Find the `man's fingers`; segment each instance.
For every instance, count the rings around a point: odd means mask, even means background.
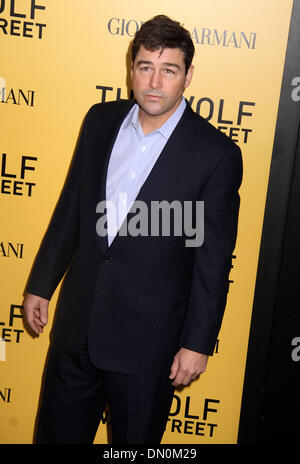
[[[175,378],[173,382],[172,383],[173,386],[187,385],[188,379],[189,377],[184,370],[180,369],[179,369]]]
[[[169,377],[171,379],[175,378],[175,377],[177,374],[179,366],[179,361],[175,355],[173,363],[171,367],[171,371]]]
[[[43,332],[43,329],[44,327],[47,323],[47,309],[42,310],[37,308],[35,308],[33,317],[32,321],[34,325],[34,331],[39,334]]]
[[[170,379],[174,379],[172,383],[172,385],[176,387],[179,386],[183,385],[187,386],[193,379],[191,375],[187,374],[182,370],[179,369],[179,362],[177,366],[176,367],[176,371],[174,367],[173,371],[173,373],[171,368],[171,373],[169,377]]]
[[[24,309],[27,322],[29,326],[37,335],[43,332],[43,327],[47,324],[48,320],[48,307],[49,301],[43,298],[30,294],[28,294],[24,301]]]
[[[191,374],[181,367],[180,362],[180,357],[176,355],[173,362],[171,369],[171,373],[169,377],[169,378],[174,379],[172,383],[172,385],[176,387],[179,386],[183,385],[187,385],[191,382],[192,378]]]
[[[48,321],[48,304],[42,303],[40,305],[40,320],[43,325],[46,325]]]
[[[194,380],[198,378],[200,374],[204,372],[207,364],[208,356],[185,348],[181,348],[176,355],[174,359],[178,360],[177,361],[177,367],[178,367],[176,375],[172,377],[174,380],[172,384],[174,386],[185,386],[190,384]]]
[[[200,374],[199,373],[189,372],[188,372],[184,369],[179,369],[175,378],[173,382],[172,383],[173,386],[178,386],[182,385],[186,386],[190,384],[192,381],[198,378]]]
[[[31,329],[36,333],[38,333],[38,330],[36,326],[36,319],[35,310],[34,308],[27,307],[25,310],[26,320]]]
[[[34,322],[33,320],[33,323],[31,327],[34,331],[37,335],[38,334],[42,333],[43,329],[43,328],[39,323],[39,322],[35,320]]]
[[[31,321],[29,319],[28,321],[32,329],[37,333],[37,334],[42,333],[43,327],[44,326],[41,321],[40,318],[39,310],[35,309],[35,310],[31,319]],[[31,325],[30,323],[31,322]]]

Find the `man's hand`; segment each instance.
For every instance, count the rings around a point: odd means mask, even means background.
[[[175,356],[171,367],[171,371],[169,377],[170,379],[174,379],[172,386],[189,385],[191,381],[197,378],[201,373],[205,371],[207,363],[208,356],[185,348],[181,348]]]
[[[49,300],[43,298],[32,294],[28,293],[25,298],[23,306],[24,307],[25,315],[26,320],[29,326],[37,335],[43,332],[43,328],[44,328],[48,321],[48,310]]]

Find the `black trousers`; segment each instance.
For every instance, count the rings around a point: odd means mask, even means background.
[[[85,346],[78,355],[68,353],[54,345],[51,349],[47,365],[41,405],[37,424],[36,443],[86,444],[93,443],[102,415],[108,402],[111,419],[111,426],[112,444],[142,444],[154,443],[159,444],[163,435],[171,406],[174,389],[168,376],[135,376],[96,369],[91,363]]]

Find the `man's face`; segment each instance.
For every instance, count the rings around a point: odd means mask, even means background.
[[[141,46],[132,66],[131,75],[133,88],[135,97],[145,117],[155,118],[162,123],[166,121],[176,109],[179,106],[184,89],[190,84],[193,72],[193,67],[191,65],[186,75],[185,68],[184,55],[181,49],[177,48],[167,48],[163,50],[151,51],[147,50],[144,46]]]

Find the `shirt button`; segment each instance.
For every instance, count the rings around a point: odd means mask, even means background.
[[[135,173],[131,173],[131,178],[134,179],[135,177]]]
[[[141,150],[144,152],[146,150],[146,146],[142,146]]]

